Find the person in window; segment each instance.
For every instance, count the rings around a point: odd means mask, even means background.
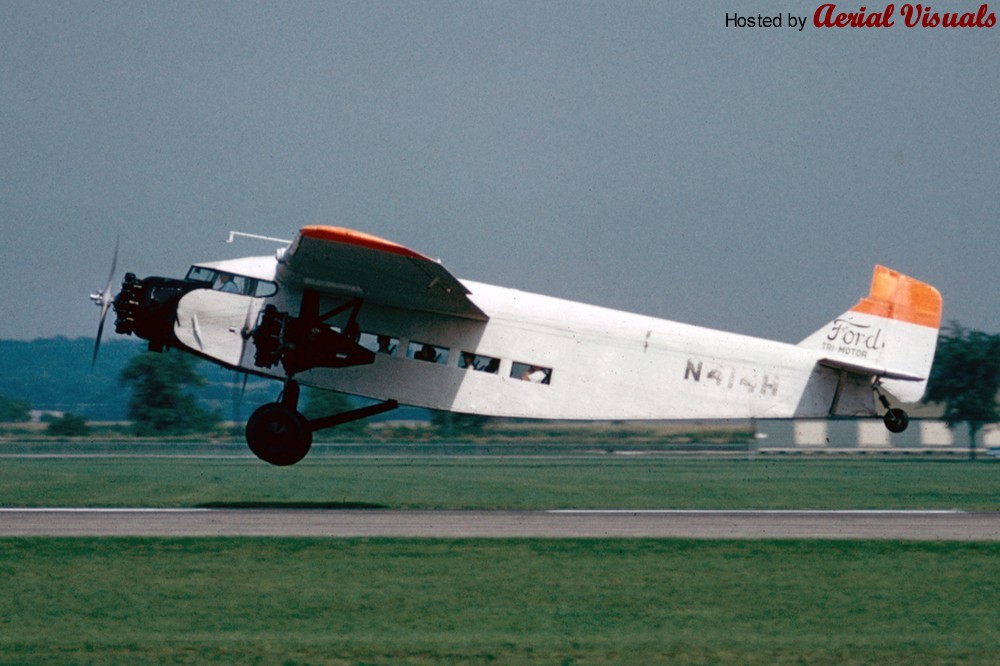
[[[547,383],[548,375],[545,369],[538,366],[530,366],[526,372],[522,374],[521,379],[535,383]]]
[[[461,367],[465,369],[475,370],[479,370],[482,368],[477,367],[475,363],[475,354],[470,352],[463,352],[461,358]]]
[[[424,344],[421,349],[414,354],[414,359],[432,362],[437,361],[437,353],[434,347],[428,344]]]
[[[220,273],[219,278],[219,285],[217,288],[218,291],[229,293],[240,293],[240,290],[232,275],[227,273]]]
[[[394,351],[396,347],[392,344],[392,340],[389,336],[383,335],[379,335],[377,338],[378,348],[377,352],[391,355]]]

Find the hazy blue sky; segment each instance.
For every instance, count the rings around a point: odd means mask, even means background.
[[[121,236],[120,272],[182,276],[190,262],[273,252],[264,242],[223,243],[230,228],[288,238],[303,224],[331,224],[368,231],[438,258],[458,276],[749,334],[798,341],[865,295],[875,262],[935,283],[945,296],[945,317],[991,332],[999,332],[1000,28],[963,30],[892,28],[883,30],[788,28],[787,14],[811,17],[819,2],[255,2],[2,2],[0,6],[0,265],[5,279],[0,339],[93,335],[98,311],[86,297],[105,282],[115,238]],[[726,13],[783,15],[783,28],[726,28]],[[975,10],[981,2],[940,1],[935,10]]]

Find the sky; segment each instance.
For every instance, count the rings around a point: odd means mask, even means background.
[[[438,259],[456,276],[689,323],[791,342],[805,338],[865,295],[877,262],[935,285],[944,294],[944,319],[989,332],[1000,332],[1000,193],[1000,28],[905,28],[898,2],[892,28],[816,28],[817,2],[442,1],[288,2],[48,2],[1,0],[0,8],[0,266],[4,279],[0,339],[94,336],[98,312],[87,295],[106,284],[116,238],[121,240],[116,285],[125,272],[182,277],[191,262],[273,253],[274,245],[259,241],[224,242],[230,229],[289,239],[303,225],[328,224],[373,233]],[[726,26],[736,16],[781,16],[782,27]],[[982,2],[937,1],[936,11],[976,11]],[[789,15],[807,18],[804,30],[789,26]]]

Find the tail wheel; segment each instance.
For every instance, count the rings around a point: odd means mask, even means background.
[[[887,411],[883,418],[885,426],[891,433],[901,433],[907,429],[909,422],[909,418],[906,412],[899,408],[892,408]]]
[[[312,432],[305,417],[297,411],[279,403],[268,403],[254,411],[247,423],[246,430],[246,437],[249,448],[260,459],[273,465],[284,466],[295,464],[304,458],[311,448]]]

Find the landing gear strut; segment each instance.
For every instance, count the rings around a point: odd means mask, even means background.
[[[874,388],[880,402],[887,410],[883,417],[883,421],[886,428],[893,433],[901,433],[907,429],[909,422],[909,416],[905,411],[899,408],[891,408],[888,400],[876,384]]]
[[[290,466],[302,460],[310,450],[314,431],[320,430],[395,409],[399,404],[393,400],[309,421],[296,409],[301,388],[295,380],[288,380],[278,402],[261,405],[249,418],[246,428],[246,440],[251,451],[262,460],[276,466]]]

